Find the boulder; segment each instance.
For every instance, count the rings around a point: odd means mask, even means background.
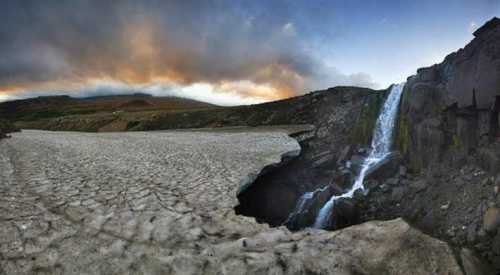
[[[329,219],[329,223],[325,229],[333,230],[347,227],[356,224],[360,223],[360,212],[355,202],[351,199],[340,199],[336,201],[331,213],[331,217]]]
[[[223,270],[228,274],[364,274],[423,274],[468,274],[490,274],[487,266],[469,250],[455,255],[451,247],[444,242],[429,236],[413,228],[401,219],[387,221],[374,221],[361,224],[333,232],[311,229],[292,234],[276,229],[267,231],[229,243],[220,244],[214,247],[210,254],[214,256],[213,262],[209,260],[207,268],[213,268],[213,273]]]

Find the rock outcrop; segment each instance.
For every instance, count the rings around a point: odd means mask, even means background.
[[[494,18],[474,33],[476,37],[464,48],[447,56],[442,63],[427,68],[419,69],[417,75],[410,77],[407,82],[401,105],[401,117],[399,123],[399,133],[398,142],[400,149],[406,156],[411,168],[416,171],[448,165],[455,166],[463,164],[465,159],[473,152],[480,153],[479,148],[498,141],[499,135],[500,89],[500,19]],[[486,156],[489,168],[495,168],[500,167],[499,156],[494,154]]]
[[[500,270],[500,236],[497,229],[498,223],[497,210],[500,205],[500,142],[499,135],[500,87],[500,19],[494,18],[474,33],[475,37],[465,48],[447,56],[442,63],[427,68],[419,69],[417,75],[408,78],[401,102],[396,141],[396,146],[403,156],[401,172],[389,178],[379,178],[369,184],[371,188],[368,196],[362,204],[364,208],[362,212],[365,220],[403,217],[425,232],[458,246],[468,247],[479,253]]]
[[[213,270],[214,273],[245,274],[376,274],[492,274],[488,267],[483,265],[469,250],[463,250],[456,259],[453,250],[444,242],[432,238],[411,227],[401,219],[383,222],[377,221],[369,222],[334,232],[310,229],[292,234],[280,228],[272,229],[249,238],[243,238],[233,242],[220,245],[214,248],[213,255],[220,260],[221,266]]]

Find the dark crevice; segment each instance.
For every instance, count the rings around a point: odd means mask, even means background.
[[[284,225],[293,231],[300,230],[312,226],[320,209],[332,195],[338,195],[344,192],[340,186],[331,182],[348,182],[352,184],[352,178],[347,175],[339,175],[333,172],[338,165],[334,158],[320,166],[316,166],[310,159],[310,149],[307,141],[300,142],[302,149],[301,154],[297,157],[287,161],[283,161],[280,165],[268,166],[263,171],[247,188],[238,194],[239,205],[235,207],[236,214],[255,218],[258,223],[266,223],[273,227]],[[332,219],[324,229],[329,230],[334,230],[360,223],[360,215],[356,202],[350,199],[337,201],[332,215]],[[305,193],[319,189],[324,189],[315,193],[313,199],[309,200],[303,212],[294,219],[288,219],[296,208],[301,196]]]
[[[278,165],[269,166],[265,168],[248,187],[238,194],[239,205],[235,207],[236,214],[255,218],[258,223],[266,223],[273,227],[284,225],[291,212],[295,209],[297,203],[301,195],[307,191],[311,191],[317,188],[318,183],[329,184],[332,179],[331,169],[335,166],[333,158],[319,167],[315,167],[311,160],[311,148],[309,144],[310,139],[305,139],[295,135],[290,135],[298,140],[302,149],[300,154],[295,158],[284,160]]]
[[[287,177],[288,171],[298,169],[300,165],[300,156],[297,158],[281,162],[285,164],[278,166],[269,166],[242,192],[238,194],[239,205],[235,207],[236,214],[251,217],[255,217],[258,223],[267,223],[271,226],[278,226],[282,225],[294,207],[300,195],[300,191],[294,180]]]
[[[367,151],[365,146],[369,144],[377,116],[387,94],[384,90],[382,93],[375,93],[363,98],[358,98],[355,102],[338,100],[326,106],[316,124],[314,132],[302,133],[298,135],[290,135],[300,143],[302,149],[300,155],[279,165],[266,167],[254,180],[246,185],[237,195],[239,203],[234,209],[236,214],[255,218],[258,223],[266,223],[273,227],[280,226],[285,226],[294,231],[313,226],[314,222],[321,207],[334,195],[338,195],[343,193],[352,186],[354,175]],[[357,224],[361,222],[358,202],[354,199],[338,200],[328,223],[323,228],[329,230],[334,230]],[[308,201],[304,209],[296,219],[288,219],[300,203],[301,196],[308,192],[313,192],[319,189],[323,191],[314,193],[314,197]],[[345,108],[357,115],[344,117],[341,124],[331,121],[332,110],[337,110],[340,115]],[[338,98],[339,92],[331,95]]]

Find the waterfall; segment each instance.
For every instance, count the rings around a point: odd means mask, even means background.
[[[356,178],[352,187],[347,192],[337,196],[332,196],[319,211],[313,226],[315,228],[323,228],[328,225],[330,216],[336,200],[343,198],[352,198],[356,190],[364,190],[363,182],[366,174],[370,169],[383,160],[389,155],[392,143],[392,139],[400,98],[404,87],[404,83],[393,85],[393,86],[382,108],[376,123],[371,144],[371,149],[369,155],[364,159],[359,173]]]
[[[326,186],[322,188],[319,188],[311,192],[305,192],[299,199],[297,204],[295,208],[290,214],[286,221],[285,220],[284,224],[287,224],[292,222],[304,212],[307,208],[306,209],[307,203],[308,201],[314,198],[315,194],[319,192],[320,193],[325,191],[329,188]]]

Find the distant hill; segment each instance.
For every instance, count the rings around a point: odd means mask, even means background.
[[[243,106],[223,107],[180,98],[158,98],[145,95],[113,96],[83,99],[76,99],[68,97],[47,97],[0,104],[0,117],[5,111],[18,128],[27,129],[41,129],[48,130],[102,132],[159,130],[189,128],[209,128],[239,126],[277,125],[292,124],[316,124],[326,118],[334,109],[334,104],[341,104],[351,98],[363,98],[369,95],[380,94],[371,89],[352,87],[336,87],[325,90],[312,92],[304,95],[267,103]],[[367,121],[359,130],[357,136],[366,137],[372,132]]]
[[[104,96],[85,98],[75,98],[67,96],[49,96],[18,100],[0,103],[0,117],[17,122],[22,121],[26,122],[43,119],[60,117],[74,115],[78,115],[102,113],[127,112],[152,111],[157,110],[172,111],[213,108],[217,106],[211,104],[183,98],[173,97],[155,97],[145,94],[134,94],[132,95],[124,95]]]

